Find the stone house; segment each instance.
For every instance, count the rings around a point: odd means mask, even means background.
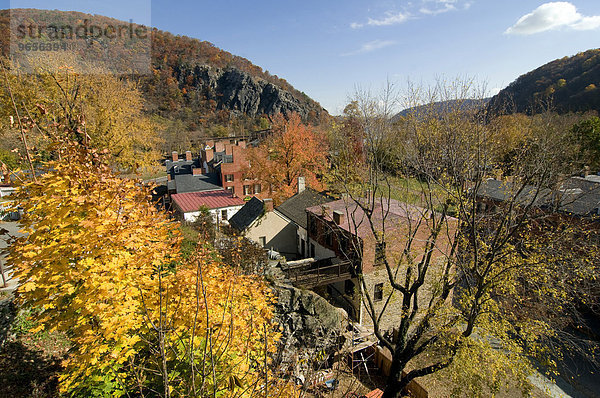
[[[378,245],[365,213],[358,204],[346,199],[341,199],[326,204],[307,208],[309,245],[315,245],[315,260],[320,261],[329,260],[331,264],[347,262],[352,263],[353,271],[347,274],[347,278],[316,287],[315,291],[327,298],[336,305],[344,308],[353,320],[369,328],[373,324],[363,300],[364,291],[356,275],[357,271],[362,273],[368,293],[374,302],[375,309],[378,314],[385,311],[380,323],[382,330],[388,330],[397,326],[401,308],[399,300],[401,295],[393,292],[386,269],[381,260],[381,253],[385,250],[388,260],[393,263],[393,269],[401,280],[405,263],[402,257],[403,252],[408,249],[414,262],[423,258],[426,239],[431,231],[427,221],[428,210],[394,200],[384,201],[374,207],[372,216],[375,232],[385,231],[386,243],[383,248]],[[449,218],[445,233],[441,235],[432,253],[432,264],[439,264],[446,259],[456,227],[456,219]],[[413,236],[409,247],[409,236]],[[420,299],[427,299],[425,293]]]

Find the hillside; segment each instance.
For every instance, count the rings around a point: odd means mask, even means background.
[[[156,29],[151,29],[152,57],[150,75],[127,76],[138,81],[146,99],[148,111],[168,120],[176,122],[178,126],[188,130],[196,130],[215,124],[227,125],[234,123],[239,127],[250,128],[258,122],[260,116],[296,112],[307,122],[317,123],[328,116],[327,112],[316,102],[290,85],[287,81],[262,69],[248,60],[218,48],[211,43],[183,36],[178,36]],[[47,27],[49,23],[77,25],[86,20],[91,24],[103,26],[128,24],[125,22],[102,16],[69,11],[54,11],[30,9],[15,10],[24,21],[43,22]],[[109,55],[113,62],[126,65],[140,50],[121,43],[117,47],[104,38],[89,40],[86,51]],[[9,10],[0,10],[0,40],[4,56],[9,52]]]
[[[435,102],[430,104],[417,106],[405,109],[393,116],[392,120],[396,121],[403,117],[411,115],[418,116],[422,114],[434,114],[457,110],[472,110],[481,108],[491,99],[485,98],[483,99],[473,99],[451,100]]]
[[[515,112],[532,114],[538,112],[548,106],[561,113],[571,112],[600,111],[600,49],[592,49],[570,57],[565,57],[548,63],[536,69],[521,76],[491,99],[490,104],[490,110],[496,113],[510,113]]]

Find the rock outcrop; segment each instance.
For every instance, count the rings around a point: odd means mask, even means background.
[[[278,86],[233,67],[223,69],[212,67],[208,65],[197,65],[193,67],[180,67],[176,72],[176,77],[181,85],[185,82],[192,83],[200,97],[217,102],[217,109],[226,109],[236,113],[254,116],[263,114],[272,115],[278,113],[288,114],[294,112],[298,113],[304,120],[318,118],[325,110],[307,97],[302,100],[292,93],[283,89]]]
[[[344,343],[344,334],[348,325],[348,317],[345,311],[332,305],[322,297],[312,291],[297,288],[288,284],[279,267],[272,267],[267,271],[268,277],[272,282],[272,287],[277,297],[277,302],[275,306],[276,318],[281,328],[282,335],[281,344],[277,361],[280,367],[287,368],[298,375],[309,372],[308,368],[317,368],[323,366],[329,357],[340,349]]]

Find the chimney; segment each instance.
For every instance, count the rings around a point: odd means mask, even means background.
[[[192,161],[192,155],[191,151],[186,151],[185,156],[186,154],[186,161]]]
[[[213,160],[214,154],[214,150],[211,148],[207,148],[204,152],[204,160],[205,162],[209,162]]]
[[[333,219],[336,225],[340,225],[344,223],[345,219],[345,215],[343,211],[337,210],[336,209],[333,213]]]
[[[271,199],[264,199],[263,202],[264,206],[266,211],[269,212],[273,211],[274,206],[273,205],[273,200]]]
[[[174,162],[178,161],[178,155],[177,151],[173,151],[172,154],[172,161]]]
[[[197,168],[199,167],[192,167],[192,174],[195,176],[204,174],[202,173],[202,169],[201,167]]]
[[[304,191],[305,189],[305,177],[298,177],[298,181],[297,182],[298,186],[297,189],[297,193],[300,193]]]

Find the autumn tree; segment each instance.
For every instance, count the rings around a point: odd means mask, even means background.
[[[573,126],[572,131],[574,140],[580,145],[580,150],[582,154],[584,164],[595,169],[600,168],[600,161],[598,160],[600,157],[600,118],[596,117],[591,117],[581,121]]]
[[[472,81],[442,82],[431,88],[409,86],[405,99],[407,107],[421,105],[398,122],[392,119],[390,88],[378,98],[363,92],[357,95],[358,118],[365,135],[365,159],[357,176],[334,172],[335,188],[347,199],[350,230],[368,227],[378,249],[360,256],[374,256],[387,280],[383,290],[383,307],[375,305],[376,300],[360,267],[355,268],[362,301],[380,344],[391,352],[392,362],[384,397],[398,397],[412,380],[439,372],[454,380],[463,391],[476,396],[496,393],[505,385],[519,386],[526,392],[530,387],[526,377],[536,368],[535,358],[550,369],[556,364],[555,349],[550,349],[558,335],[566,335],[554,318],[574,296],[573,287],[598,272],[587,257],[561,261],[544,244],[554,238],[564,242],[574,241],[577,229],[566,221],[550,239],[540,229],[551,217],[539,207],[540,199],[548,200],[547,191],[561,185],[561,176],[568,175],[576,163],[567,147],[569,130],[553,122],[553,114],[525,120],[513,119],[510,123],[526,123],[529,132],[523,137],[517,137],[510,158],[510,174],[504,179],[500,188],[505,197],[502,204],[487,208],[477,200],[489,178],[497,177],[506,161],[506,138],[495,133],[501,128],[512,129],[498,120],[491,124],[483,111],[463,106],[467,99],[484,97]],[[390,199],[397,198],[407,215],[403,229],[392,229]],[[515,307],[534,297],[536,302],[547,304],[546,310],[514,311]],[[382,319],[389,321],[393,305],[400,307],[393,332],[382,327]],[[399,152],[380,151],[395,130]],[[390,158],[400,153],[393,176],[389,172]],[[564,295],[567,286],[571,286],[571,295]],[[357,246],[351,253],[362,253]],[[449,105],[440,109],[439,102]],[[335,171],[337,158],[332,159]]]
[[[158,147],[161,141],[158,135],[158,126],[144,111],[144,101],[135,83],[118,77],[102,69],[83,75],[74,72],[69,66],[74,61],[67,57],[49,57],[44,65],[37,65],[34,73],[24,74],[18,66],[2,58],[2,88],[0,92],[0,136],[8,149],[19,148],[23,151],[22,145],[16,141],[19,119],[27,119],[31,125],[27,132],[29,145],[38,149],[47,158],[53,156],[48,145],[68,133],[69,138],[101,150],[106,148],[111,154],[111,163],[124,171],[135,171],[142,167],[152,167],[159,158]]]
[[[180,237],[176,225],[150,203],[150,190],[137,181],[118,178],[107,164],[110,154],[96,151],[78,143],[64,141],[53,146],[60,158],[44,164],[44,174],[19,186],[16,201],[24,210],[22,225],[26,235],[13,241],[8,251],[8,262],[19,279],[18,297],[20,305],[35,307],[36,330],[51,330],[63,332],[73,344],[60,379],[60,390],[66,394],[80,396],[119,396],[132,394],[142,396],[284,396],[291,393],[287,384],[272,375],[269,357],[279,337],[272,322],[271,294],[262,280],[254,276],[242,276],[220,261],[217,255],[202,243],[192,258],[184,259],[180,254]]]
[[[275,202],[280,203],[295,193],[298,177],[304,177],[307,185],[317,190],[322,189],[321,176],[327,168],[327,140],[313,127],[302,123],[299,114],[293,113],[287,119],[281,114],[277,114],[273,119],[273,134],[258,147],[249,149],[247,157],[250,165],[245,172],[246,176],[259,180],[265,189],[272,195]]]

